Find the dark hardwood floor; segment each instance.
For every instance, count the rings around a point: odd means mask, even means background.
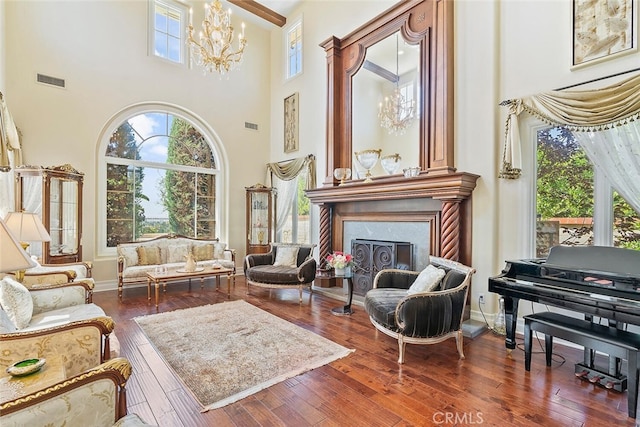
[[[524,353],[519,348],[507,359],[503,338],[488,332],[473,340],[464,339],[465,360],[459,360],[454,339],[430,346],[407,345],[406,363],[399,366],[396,341],[375,330],[362,307],[355,306],[355,314],[347,317],[331,316],[330,309],[343,303],[315,292],[309,301],[309,294],[305,292],[303,304],[299,306],[297,290],[270,291],[253,288],[248,296],[243,277],[238,277],[230,299],[243,299],[260,308],[345,346],[356,350],[352,355],[278,384],[226,407],[202,413],[199,405],[159,356],[132,318],[155,313],[155,306],[147,302],[146,287],[125,288],[123,301],[119,303],[116,291],[96,292],[93,300],[114,318],[122,356],[132,361],[133,373],[127,384],[129,412],[135,412],[148,422],[161,426],[428,426],[433,425],[542,426],[590,426],[635,425],[635,420],[627,417],[627,394],[607,390],[575,378],[573,364],[582,358],[582,352],[576,349],[556,345],[553,367],[546,368],[543,353],[534,353],[531,372],[524,372]],[[196,283],[189,292],[187,284],[170,284],[166,294],[161,296],[160,311],[168,311],[227,301],[226,286],[223,280],[223,290],[215,290],[212,282],[202,290]],[[206,330],[207,325],[195,323],[192,327]]]

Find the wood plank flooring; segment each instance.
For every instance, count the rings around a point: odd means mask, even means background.
[[[607,390],[575,378],[573,365],[583,357],[580,350],[556,345],[553,367],[546,368],[541,347],[533,357],[531,372],[525,372],[522,349],[515,349],[511,358],[506,357],[503,338],[489,333],[464,341],[465,360],[459,360],[454,339],[430,346],[408,345],[404,365],[397,364],[398,351],[396,341],[375,330],[362,307],[356,306],[353,316],[338,317],[330,314],[330,309],[343,303],[323,295],[304,293],[302,306],[298,304],[298,290],[272,291],[254,288],[247,294],[243,276],[239,276],[230,296],[231,300],[242,299],[262,309],[356,351],[350,356],[280,383],[226,407],[202,413],[199,405],[164,362],[132,319],[137,316],[155,313],[155,306],[147,301],[146,287],[125,288],[122,302],[118,301],[116,291],[96,292],[93,300],[116,320],[116,331],[121,347],[121,356],[128,358],[133,366],[133,373],[127,384],[129,412],[135,412],[148,422],[163,427],[186,426],[453,426],[485,425],[490,426],[634,426],[636,421],[627,417],[627,394]],[[190,291],[186,283],[171,284],[160,300],[160,311],[168,311],[227,301],[226,284],[218,291],[211,280],[202,291],[195,281]],[[207,324],[192,325],[206,333]]]

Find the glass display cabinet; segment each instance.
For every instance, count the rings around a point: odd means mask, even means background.
[[[51,237],[51,241],[42,243],[41,254],[37,248],[32,248],[31,254],[39,257],[43,263],[52,264],[82,261],[82,193],[84,174],[76,170],[69,164],[58,166],[49,167],[29,166],[23,166],[15,168],[16,187],[16,211],[34,212],[40,216],[44,225]]]
[[[276,205],[276,190],[258,183],[250,187],[246,187],[246,226],[247,230],[246,250],[246,254],[259,253],[264,253],[268,252],[274,235],[276,219],[275,209]]]

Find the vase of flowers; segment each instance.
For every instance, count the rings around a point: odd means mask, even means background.
[[[326,259],[327,263],[330,267],[334,269],[334,274],[337,276],[344,276],[346,268],[351,267],[355,264],[354,263],[352,255],[348,254],[338,251],[328,255]]]

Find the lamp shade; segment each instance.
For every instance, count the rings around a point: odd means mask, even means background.
[[[22,247],[18,241],[11,233],[4,222],[0,218],[0,273],[26,269],[37,266],[36,264]]]
[[[23,212],[9,212],[5,219],[6,225],[16,238],[21,242],[37,241],[42,242],[47,242],[51,241],[50,235],[45,228],[40,219],[35,213]]]

